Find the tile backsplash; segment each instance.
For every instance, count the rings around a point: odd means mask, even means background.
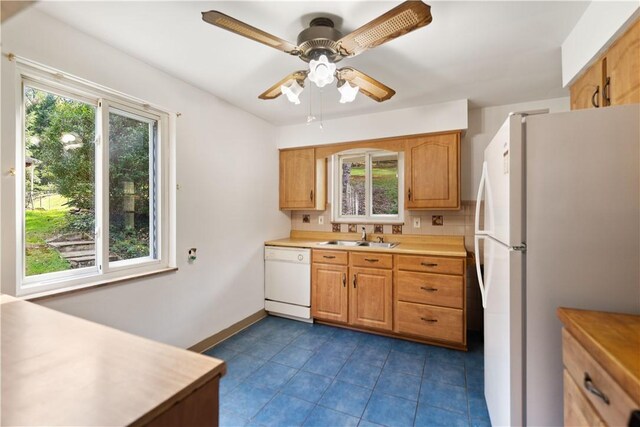
[[[395,233],[392,225],[382,224],[382,233],[387,234],[448,235],[460,235],[465,237],[465,246],[468,251],[473,251],[473,242],[475,211],[475,201],[461,201],[461,210],[453,211],[405,211],[405,220],[404,224],[396,228]],[[380,234],[380,224],[341,224],[331,223],[331,209],[328,204],[326,211],[305,211],[291,212],[291,229],[305,231],[348,232],[355,227],[355,232],[359,232],[364,225],[367,234]],[[414,228],[414,224],[419,221],[414,221],[415,217],[420,217],[420,228]],[[323,224],[319,224],[319,216],[323,216]],[[309,216],[309,222],[302,221],[305,216]]]

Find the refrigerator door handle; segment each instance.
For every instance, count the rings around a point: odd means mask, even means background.
[[[491,214],[489,205],[491,202],[491,190],[488,178],[488,172],[487,163],[485,160],[483,163],[481,177],[478,189],[475,213],[475,234],[486,235],[491,233],[491,229],[480,230],[480,213],[482,202],[482,197],[486,189],[485,208],[486,206],[485,217],[487,213]],[[490,222],[492,226],[492,218],[489,218]],[[486,217],[485,219],[485,227],[486,225]]]
[[[486,308],[486,305],[488,288],[485,288],[485,284],[483,280],[480,263],[479,256],[479,243],[480,239],[485,239],[486,237],[477,234],[474,238],[474,244],[475,248],[476,260],[475,264],[479,286],[481,292],[482,304],[483,308]]]

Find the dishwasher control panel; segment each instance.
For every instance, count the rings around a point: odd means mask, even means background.
[[[265,261],[277,261],[297,263],[308,264],[310,263],[310,249],[301,248],[267,247],[265,249]]]

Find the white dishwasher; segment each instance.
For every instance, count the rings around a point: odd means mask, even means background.
[[[311,253],[310,249],[265,246],[265,310],[272,314],[308,322],[312,322],[310,310],[311,294],[311,266],[310,261]]]

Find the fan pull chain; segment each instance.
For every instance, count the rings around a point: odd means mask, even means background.
[[[312,115],[312,99],[313,85],[309,85],[309,113],[306,121],[307,125],[316,120],[315,116]]]
[[[323,127],[323,107],[322,96],[323,90],[321,89],[319,89],[320,107],[320,123],[319,127],[322,131]]]

